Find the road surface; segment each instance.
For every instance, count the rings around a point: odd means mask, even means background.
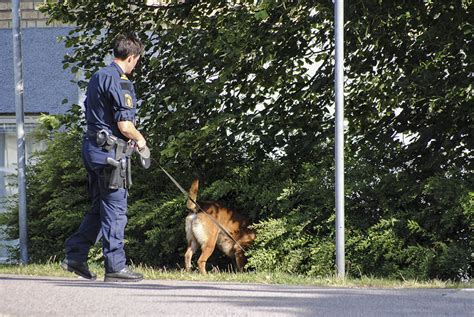
[[[157,280],[145,280],[138,283],[109,283],[70,278],[35,277],[0,274],[0,316],[235,316],[382,316],[474,316],[474,289],[361,289],[274,285]]]

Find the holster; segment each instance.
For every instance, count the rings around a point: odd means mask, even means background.
[[[109,179],[108,180],[107,188],[109,189],[130,188],[132,183],[131,178],[130,168],[128,163],[129,159],[124,157],[117,161],[111,158],[107,158],[107,163],[111,166],[104,169],[104,171],[109,175],[105,175],[105,179]]]
[[[105,150],[114,152],[114,158],[107,158],[107,163],[109,166],[104,167],[102,177],[103,181],[102,188],[115,190],[121,188],[130,188],[132,184],[131,171],[131,161],[129,156],[132,154],[133,150],[132,146],[127,142],[115,136],[104,130],[97,131],[97,139],[96,139],[98,146],[101,146]]]

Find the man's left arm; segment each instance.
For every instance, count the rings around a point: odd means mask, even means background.
[[[136,142],[139,149],[143,149],[146,145],[146,141],[142,134],[138,131],[132,121],[118,121],[117,124],[120,131],[124,136]]]

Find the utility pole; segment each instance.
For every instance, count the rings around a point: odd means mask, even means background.
[[[343,32],[344,18],[344,0],[334,0],[335,10],[335,101],[336,106],[335,117],[335,161],[336,165],[335,186],[336,216],[336,268],[338,278],[345,278],[345,255],[344,246],[345,242],[344,229],[344,68],[344,36]]]
[[[28,252],[27,245],[28,241],[27,230],[26,197],[25,154],[25,142],[24,119],[24,110],[23,95],[24,87],[23,83],[22,64],[21,36],[20,21],[20,0],[12,0],[12,16],[13,50],[15,99],[16,119],[17,141],[18,184],[19,202],[19,231],[20,253],[20,263],[24,265],[28,264]]]

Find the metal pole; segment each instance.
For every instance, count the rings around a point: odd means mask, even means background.
[[[21,38],[20,23],[20,11],[19,0],[12,0],[12,20],[13,24],[12,28],[13,38],[14,70],[15,98],[16,117],[17,141],[18,182],[19,202],[19,230],[20,252],[20,263],[25,265],[28,264],[27,235],[26,195],[25,170],[25,141],[24,118],[23,92],[24,88],[23,84],[22,63]]]
[[[336,265],[337,275],[340,279],[345,277],[345,262],[344,239],[344,125],[344,84],[343,80],[344,74],[343,65],[344,67],[344,54],[343,49],[344,40],[343,35],[344,13],[343,8],[344,4],[344,0],[335,0],[335,101],[336,105],[335,118],[335,150],[336,172],[335,178],[336,184],[335,196],[336,202]]]

